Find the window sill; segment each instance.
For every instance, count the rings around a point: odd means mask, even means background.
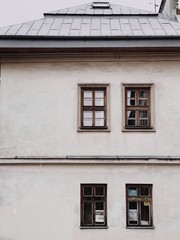
[[[87,128],[80,128],[76,131],[79,132],[111,132],[111,130],[107,128],[96,128],[98,129],[91,128],[93,129]]]
[[[108,229],[108,226],[80,226],[80,229]]]
[[[122,132],[155,132],[157,131],[153,128],[143,128],[145,129],[141,128],[143,129],[139,128],[124,128],[123,127]]]
[[[127,226],[126,229],[155,229],[155,226]]]

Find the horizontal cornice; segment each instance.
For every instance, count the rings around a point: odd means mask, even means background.
[[[62,156],[60,157],[24,157],[0,158],[0,165],[22,165],[31,164],[35,165],[42,164],[76,164],[80,165],[83,164],[88,164],[92,165],[96,164],[103,165],[153,165],[180,165],[180,156],[126,156]]]

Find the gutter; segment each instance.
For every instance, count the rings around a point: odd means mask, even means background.
[[[61,49],[66,48],[70,49],[74,48],[78,48],[82,49],[87,48],[104,48],[108,49],[115,48],[149,48],[147,49],[154,48],[180,48],[180,36],[147,36],[141,37],[137,36],[113,37],[106,36],[104,37],[72,37],[54,37],[44,36],[46,37],[38,36],[33,36],[29,37],[25,36],[0,36],[0,53],[2,49],[10,50],[11,48],[20,49],[26,48],[28,49],[32,48],[33,49],[40,48],[38,49],[47,48],[53,48],[51,49],[57,48]]]

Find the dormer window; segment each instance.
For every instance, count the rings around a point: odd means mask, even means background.
[[[109,9],[110,7],[110,3],[108,2],[93,2],[92,4],[92,8],[95,9]]]

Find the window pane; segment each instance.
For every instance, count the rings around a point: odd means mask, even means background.
[[[95,223],[102,224],[104,224],[104,202],[96,202],[95,218]]]
[[[128,118],[135,118],[136,116],[136,112],[134,111],[128,111]]]
[[[136,126],[136,118],[135,120],[136,116],[136,111],[129,111],[127,112],[128,116],[128,126]]]
[[[84,91],[84,104],[83,102],[84,106],[92,106],[92,91]]]
[[[128,120],[128,126],[136,126],[136,121],[134,120]]]
[[[143,196],[149,196],[149,187],[145,187],[147,186],[143,187],[140,187],[140,195]]]
[[[139,111],[139,117],[142,118],[147,118],[147,114],[148,116],[147,111]]]
[[[104,106],[104,99],[95,99],[95,106]]]
[[[134,225],[133,224],[137,225],[138,223],[138,215],[137,202],[129,202],[128,216],[129,224],[130,224]]]
[[[127,93],[127,97],[130,98],[135,98],[135,91],[133,90],[128,90]]]
[[[84,196],[92,196],[92,187],[84,187]]]
[[[138,192],[136,187],[129,187],[128,190],[128,196],[138,196]]]
[[[139,94],[140,98],[147,98],[147,91],[146,90],[142,90],[138,92],[140,93]]]
[[[93,115],[92,111],[84,111],[84,118],[87,119],[92,119]]]
[[[127,105],[130,106],[135,106],[136,105],[135,96],[135,91],[128,90],[127,93]]]
[[[84,99],[84,106],[92,106],[92,99]]]
[[[104,98],[104,91],[95,91],[95,98]]]
[[[147,106],[147,100],[139,100],[139,105],[142,106]]]
[[[92,100],[92,91],[84,91],[84,98],[91,98]]]
[[[104,91],[95,91],[95,106],[104,106]]]
[[[104,210],[104,202],[96,202],[96,210]]]
[[[135,99],[128,99],[127,104],[129,106],[135,106]]]
[[[92,126],[92,119],[83,119],[83,126]]]
[[[83,114],[83,126],[92,126],[93,120],[92,119],[93,115],[92,111],[84,111]]]
[[[90,202],[84,202],[84,212],[83,210],[84,214],[84,224],[88,225],[92,225],[93,223],[93,210],[92,203]]]
[[[104,187],[96,187],[95,190],[95,195],[98,196],[104,196]]]
[[[141,225],[150,225],[149,210],[150,202],[141,202]]]
[[[104,125],[104,119],[95,119],[95,126],[98,127],[103,127]]]
[[[148,126],[148,120],[140,120],[140,121],[139,125],[142,126]]]
[[[104,111],[95,111],[95,118],[104,118]]]
[[[104,126],[104,111],[95,111],[95,126]]]

